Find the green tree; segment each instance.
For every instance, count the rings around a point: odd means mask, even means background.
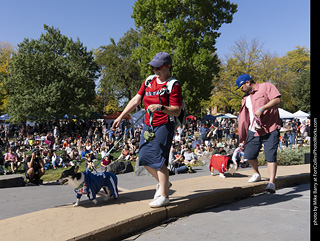
[[[240,110],[243,93],[239,90],[235,92],[236,86],[235,81],[239,75],[247,73],[256,81],[260,83],[266,81],[271,81],[268,78],[272,76],[272,69],[268,68],[273,64],[273,56],[268,52],[263,49],[263,45],[259,39],[254,39],[250,42],[243,38],[235,42],[230,53],[226,55],[226,59],[221,62],[219,74],[213,77],[213,84],[215,87],[212,92],[211,101],[207,103],[207,108],[212,108],[216,106],[218,107],[218,112],[226,111],[227,112],[236,112]]]
[[[4,83],[5,81],[8,77],[10,73],[9,70],[8,66],[12,56],[15,50],[13,46],[10,43],[6,42],[0,42],[0,114],[3,114],[4,110],[4,106],[5,107],[7,102],[6,97],[7,94],[4,87]]]
[[[124,36],[116,43],[111,37],[111,44],[98,48],[95,53],[96,57],[96,62],[102,67],[102,78],[100,79],[99,94],[104,101],[104,106],[112,105],[115,109],[115,101],[124,103],[131,99],[138,91],[142,83],[142,79],[140,75],[140,64],[132,59],[132,52],[138,45],[139,36],[137,31],[131,29],[124,34]],[[110,107],[106,108],[110,110]]]
[[[311,97],[310,94],[311,90],[310,73],[310,68],[308,68],[301,71],[298,78],[296,78],[291,89],[291,94],[293,98],[294,103],[298,108],[296,109],[301,109],[302,111],[309,112],[310,110]]]
[[[293,86],[299,84],[298,75],[310,66],[310,53],[308,49],[298,46],[293,50],[287,52],[285,56],[279,57],[264,49],[263,46],[258,39],[253,39],[250,43],[245,39],[241,39],[236,41],[230,53],[226,56],[226,60],[221,63],[219,74],[213,77],[213,84],[215,87],[212,92],[211,101],[206,103],[205,107],[209,108],[218,107],[218,112],[222,110],[230,112],[239,110],[243,93],[240,90],[234,91],[236,87],[235,82],[238,76],[245,73],[250,75],[257,83],[268,82],[273,83],[277,88],[281,94],[281,107],[289,111],[294,112],[301,107],[302,102],[296,101],[298,95],[292,95],[298,93],[306,95],[306,100],[310,100],[309,92],[306,91],[307,86],[303,86],[299,89],[292,90]],[[306,108],[305,102],[302,106]]]
[[[183,97],[188,109],[194,113],[199,113],[200,109],[200,100],[208,100],[212,89],[212,77],[220,71],[218,66],[219,62],[216,52],[215,43],[220,34],[217,32],[223,23],[231,23],[233,14],[237,11],[237,5],[233,4],[226,0],[205,0],[201,1],[187,0],[137,0],[133,8],[133,16],[136,27],[140,30],[141,36],[139,40],[139,45],[134,51],[134,57],[141,62],[141,75],[145,77],[151,73],[150,69],[146,65],[154,56],[158,52],[164,51],[169,53],[172,57],[173,61],[173,68],[172,72],[173,76],[179,80],[182,85]]]
[[[21,122],[30,119],[41,121],[45,121],[53,117],[60,118],[67,114],[70,116],[76,115],[81,117],[89,115],[91,105],[95,98],[95,79],[98,77],[99,69],[97,65],[93,60],[93,53],[83,46],[79,39],[75,41],[61,34],[58,29],[44,25],[45,34],[41,34],[40,39],[26,39],[18,45],[18,51],[13,56],[9,66],[10,70],[10,76],[5,85],[8,92],[7,107],[8,112],[12,117],[11,122]]]

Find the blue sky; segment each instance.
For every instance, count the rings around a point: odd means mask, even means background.
[[[1,12],[0,31],[0,41],[6,41],[16,46],[18,43],[22,42],[24,38],[32,38],[37,39],[43,31],[43,24],[59,28],[63,35],[76,39],[78,36],[80,40],[89,49],[97,48],[102,45],[106,45],[110,43],[110,38],[114,38],[117,42],[130,27],[134,28],[134,21],[131,17],[134,0],[92,0],[88,1],[82,0],[0,0]],[[222,57],[229,52],[235,41],[244,38],[250,41],[254,38],[259,38],[265,49],[282,56],[288,51],[293,50],[298,45],[310,48],[310,0],[231,0],[231,2],[238,3],[238,11],[234,16],[233,23],[224,25],[220,29],[221,35],[216,44],[218,55]]]

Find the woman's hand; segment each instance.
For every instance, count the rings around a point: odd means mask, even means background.
[[[121,115],[116,119],[115,119],[113,123],[112,128],[115,128],[119,127],[120,124],[122,119]]]
[[[161,110],[159,108],[160,105],[158,104],[152,104],[148,106],[148,110],[153,113],[153,112]]]

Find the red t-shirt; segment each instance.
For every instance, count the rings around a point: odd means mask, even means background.
[[[147,110],[148,106],[152,104],[160,104],[159,97],[160,90],[166,86],[167,82],[166,82],[159,84],[157,82],[157,77],[155,77],[155,78],[151,80],[149,85],[147,88],[144,81],[140,88],[138,92],[139,95],[144,96],[143,101],[144,99],[145,110]],[[169,99],[169,104],[168,102],[168,98],[167,94],[163,94],[161,98],[162,102],[162,106],[163,105],[168,107],[170,102],[170,106],[181,106],[182,104],[182,93],[181,86],[177,83],[175,83],[170,94]],[[152,125],[155,127],[164,124],[168,122],[168,116],[164,113],[161,111],[156,111],[153,115]],[[145,124],[149,126],[150,126],[150,117],[148,113],[146,113],[145,116]]]

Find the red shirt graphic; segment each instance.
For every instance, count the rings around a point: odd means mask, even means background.
[[[166,82],[159,84],[157,81],[157,77],[156,77],[151,80],[149,85],[146,88],[145,83],[144,81],[139,90],[138,93],[139,95],[144,96],[143,100],[145,105],[145,110],[147,110],[148,106],[152,104],[160,104],[159,98],[159,94],[162,89],[167,85],[167,82]],[[175,83],[170,94],[169,98],[170,106],[181,106],[182,104],[182,93],[181,86],[177,83]],[[164,113],[161,111],[156,111],[153,115],[152,125],[155,127],[155,126],[159,126],[168,122],[168,116]],[[163,94],[161,98],[162,102],[162,105],[167,106],[169,106],[168,100],[168,96],[167,94]],[[149,126],[150,126],[150,117],[148,113],[146,113],[145,116],[145,124]]]

